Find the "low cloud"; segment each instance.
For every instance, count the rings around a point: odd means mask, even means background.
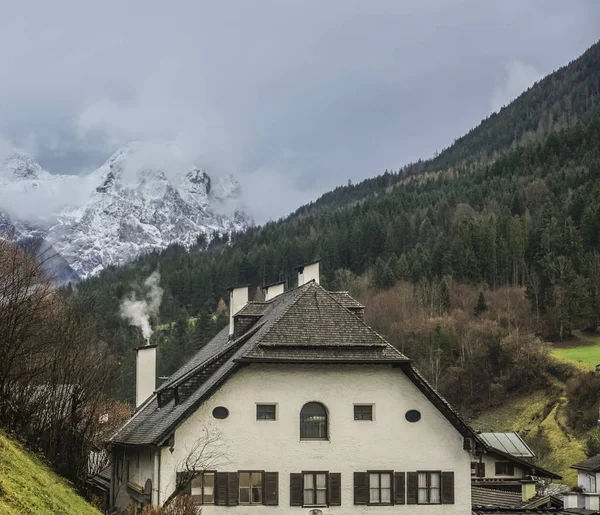
[[[532,66],[524,62],[518,60],[505,64],[505,72],[501,84],[495,87],[492,97],[490,105],[492,112],[497,112],[503,107],[507,105],[518,97],[522,93],[543,77],[541,73]]]

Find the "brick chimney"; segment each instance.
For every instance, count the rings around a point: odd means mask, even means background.
[[[156,388],[156,345],[147,345],[135,348],[136,354],[136,408],[145,402],[153,393]]]
[[[301,286],[314,279],[317,284],[320,284],[320,261],[315,261],[315,262],[305,265],[296,268],[298,275],[298,286]]]
[[[249,294],[248,289],[249,291],[248,285],[243,285],[245,286],[235,287],[230,289],[230,299],[229,308],[230,314],[229,333],[229,337],[232,338],[234,333],[234,315],[248,303]]]

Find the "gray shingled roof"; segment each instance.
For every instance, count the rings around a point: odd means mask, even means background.
[[[362,304],[352,297],[351,297],[349,293],[345,291],[338,291],[334,292],[328,292],[333,298],[341,304],[348,309],[360,309],[365,307]]]
[[[260,306],[262,315],[248,331],[236,339],[230,339],[227,326],[162,385],[151,398],[138,409],[134,415],[110,441],[125,445],[161,445],[180,423],[184,421],[207,398],[246,362],[357,363],[401,364],[406,373],[463,434],[477,439],[474,433],[443,398],[412,368],[408,359],[344,306],[349,302],[338,294],[331,295],[312,280],[265,303],[251,303],[253,313]]]
[[[573,465],[571,468],[585,471],[594,472],[600,471],[600,455],[596,455],[583,461]]]
[[[533,510],[532,513],[536,512],[538,508],[541,510],[552,507],[557,508],[562,508],[562,501],[555,497],[548,495],[536,495],[527,501],[523,501],[521,491],[515,492],[506,491],[489,487],[484,487],[472,486],[471,493],[472,505],[473,509],[514,509]]]

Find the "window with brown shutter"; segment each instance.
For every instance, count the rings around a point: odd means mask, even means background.
[[[239,504],[254,505],[259,504],[263,504],[263,471],[240,471],[238,476],[239,482]]]
[[[324,471],[319,471],[317,472],[303,472],[303,506],[326,506],[328,501],[328,472]]]
[[[393,496],[393,471],[368,471],[369,491],[369,505],[383,505],[392,504]]]
[[[481,462],[471,462],[471,476],[474,477],[485,477],[485,463]]]
[[[368,474],[365,472],[354,472],[354,505],[367,505],[369,498],[369,491]]]
[[[341,473],[329,473],[329,500],[328,504],[331,506],[341,506]]]
[[[442,472],[442,504],[454,504],[454,472]]]
[[[290,473],[290,506],[303,506],[303,473]]]
[[[417,504],[418,500],[418,472],[407,472],[407,504]]]
[[[441,472],[437,471],[419,471],[417,478],[418,483],[417,498],[417,504],[441,504]]]
[[[214,488],[215,484],[215,472],[204,472],[202,473],[193,473],[193,478],[188,485],[186,493],[192,496],[192,497],[197,504],[214,504],[215,498],[215,492]]]
[[[405,472],[396,472],[395,475],[395,484],[394,482],[395,490],[395,504],[405,504]]]
[[[278,506],[278,472],[264,472],[264,478],[263,482],[264,486],[263,500],[265,505],[274,506]]]

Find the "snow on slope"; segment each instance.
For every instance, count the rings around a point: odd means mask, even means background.
[[[134,144],[116,151],[101,167],[90,174],[82,176],[53,175],[45,171],[27,154],[14,153],[0,167],[0,232],[12,234],[13,239],[41,237],[48,241],[67,261],[80,277],[97,274],[108,265],[122,264],[143,253],[178,243],[188,247],[194,244],[199,233],[226,232],[245,229],[252,221],[243,211],[229,208],[239,202],[240,191],[238,182],[231,176],[220,177],[214,180],[205,172],[180,158],[174,145],[154,146],[150,157],[144,144]]]

